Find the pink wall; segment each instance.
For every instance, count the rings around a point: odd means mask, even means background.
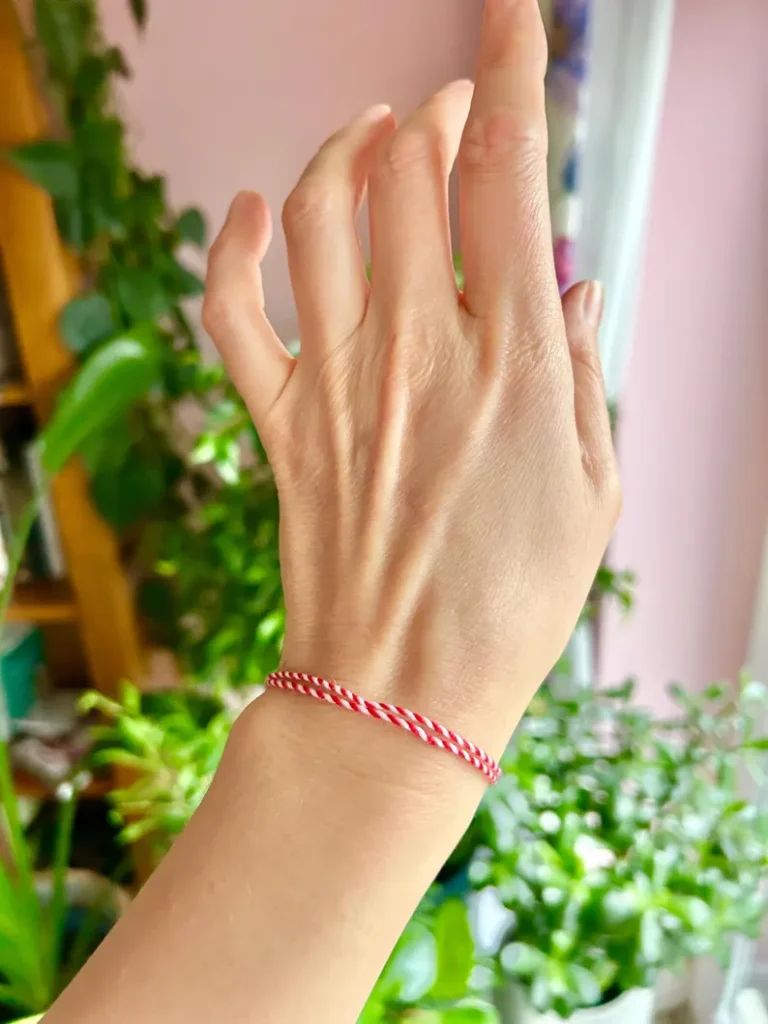
[[[760,106],[768,96],[768,6],[764,0],[678,0],[679,12],[635,354],[625,399],[622,447],[627,506],[615,546],[616,562],[637,567],[642,583],[637,613],[630,626],[610,622],[603,647],[607,675],[637,672],[653,690],[673,675],[693,683],[736,671],[743,657],[768,496],[768,381],[766,152],[768,122]],[[147,168],[168,173],[174,202],[202,204],[218,226],[234,193],[241,187],[258,187],[276,212],[316,144],[355,112],[381,100],[404,112],[447,79],[471,73],[483,0],[346,0],[258,2],[253,0],[150,0],[151,18],[147,36],[139,43],[129,23],[126,0],[103,0],[107,34],[123,42],[136,73],[123,102],[133,127],[137,156]],[[280,232],[264,267],[270,315],[285,338],[294,336],[295,326]]]
[[[106,33],[122,42],[136,74],[126,93],[126,112],[135,129],[136,156],[145,166],[169,174],[173,201],[198,203],[208,211],[212,225],[218,228],[236,191],[253,187],[265,195],[277,220],[284,199],[318,145],[352,116],[376,102],[389,102],[398,113],[406,113],[449,79],[472,74],[483,0],[321,0],[149,0],[150,21],[145,38],[138,41],[130,25],[127,0],[102,0]],[[264,269],[269,313],[277,330],[288,340],[296,334],[282,235],[278,230]]]
[[[638,608],[628,625],[611,619],[603,647],[605,677],[636,673],[651,695],[672,677],[695,686],[720,677],[733,677],[745,659],[768,506],[768,91],[768,6],[764,0],[678,0],[673,52],[652,207],[641,306],[623,411],[620,452],[625,484],[625,509],[614,546],[614,562],[635,567],[639,575]]]

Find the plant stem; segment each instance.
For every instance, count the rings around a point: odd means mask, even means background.
[[[61,957],[61,947],[67,907],[67,899],[66,884],[76,806],[76,798],[74,786],[67,784],[59,788],[61,793],[54,849],[53,874],[53,887],[49,910],[50,933],[51,937],[50,962],[51,997],[56,994],[54,989]]]

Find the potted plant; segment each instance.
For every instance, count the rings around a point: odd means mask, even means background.
[[[738,765],[759,758],[766,741],[754,737],[749,707],[763,691],[745,681],[734,703],[725,687],[712,688],[696,699],[675,688],[672,694],[683,704],[683,715],[663,723],[631,704],[632,684],[615,689],[577,691],[554,684],[543,687],[525,717],[504,762],[505,777],[483,804],[478,818],[483,842],[469,866],[472,883],[479,888],[491,886],[512,917],[496,958],[499,980],[508,979],[501,1002],[505,1020],[547,1020],[550,1013],[587,1022],[651,1021],[654,987],[661,969],[678,969],[691,957],[711,953],[727,959],[730,938],[737,933],[756,934],[766,904],[759,891],[768,863],[768,814],[738,795]]]

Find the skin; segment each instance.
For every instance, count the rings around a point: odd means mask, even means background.
[[[324,145],[286,203],[283,219],[303,346],[298,361],[288,355],[266,320],[259,267],[271,237],[269,210],[256,193],[238,195],[210,256],[204,320],[259,429],[275,473],[281,504],[281,545],[287,614],[284,666],[341,680],[367,696],[406,704],[458,729],[498,757],[537,687],[558,658],[578,617],[619,511],[619,489],[596,343],[602,300],[599,285],[584,283],[559,300],[553,265],[546,178],[545,41],[536,0],[488,0],[476,81],[451,83],[398,127],[388,107],[369,110]],[[201,1024],[216,1020],[233,1024],[353,1024],[400,931],[469,820],[485,788],[480,774],[392,728],[288,693],[271,692],[251,705],[235,726],[221,769],[199,811],[125,917],[46,1017],[47,1024]],[[457,294],[452,272],[446,179],[457,157],[465,292]],[[369,287],[354,225],[365,190],[369,199],[373,272]]]

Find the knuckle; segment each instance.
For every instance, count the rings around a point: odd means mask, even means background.
[[[621,479],[615,457],[611,455],[602,468],[598,481],[598,489],[601,502],[609,517],[612,526],[616,524],[623,508],[623,489]]]
[[[398,131],[384,148],[377,166],[378,173],[382,176],[397,181],[411,177],[413,173],[427,166],[434,166],[439,159],[439,147],[430,132],[414,128],[405,128]]]
[[[583,376],[590,389],[600,394],[604,391],[603,375],[601,359],[596,345],[588,335],[581,334],[574,339],[569,339],[572,360],[579,372],[580,376]]]
[[[537,119],[511,110],[496,110],[486,115],[474,117],[468,122],[460,150],[459,159],[462,169],[471,173],[486,174],[517,167],[521,176],[531,178],[540,173],[547,157],[547,137],[546,126]]]
[[[208,287],[204,295],[201,314],[202,325],[208,334],[215,339],[228,331],[232,321],[231,303],[222,294],[219,288]]]
[[[334,190],[320,174],[314,173],[306,176],[289,195],[283,207],[282,220],[284,229],[288,235],[306,228],[324,224],[332,216],[336,206]]]

